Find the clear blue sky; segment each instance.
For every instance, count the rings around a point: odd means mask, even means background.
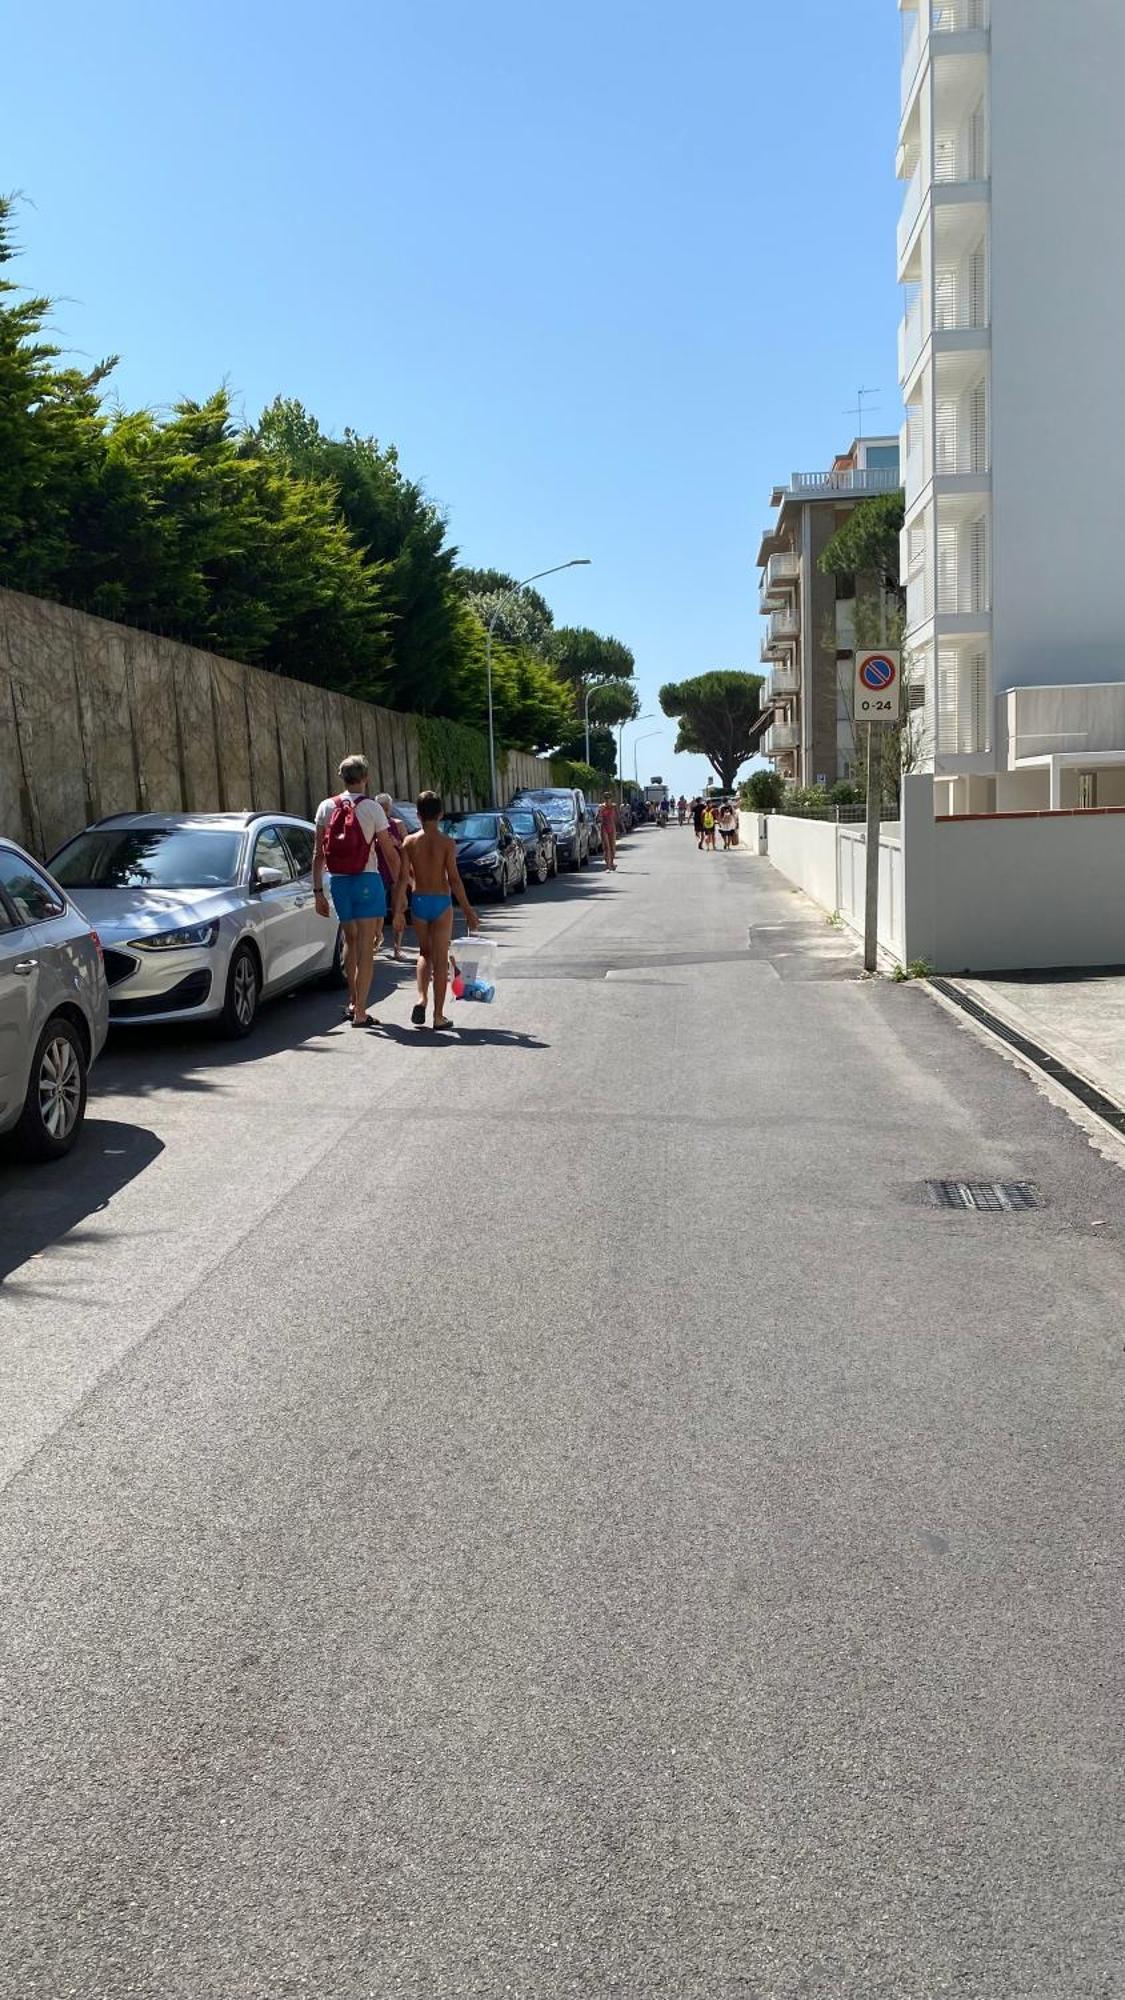
[[[97,10],[61,0],[8,18],[0,185],[25,192],[20,279],[58,298],[57,321],[68,347],[90,356],[120,352],[119,396],[158,407],[226,380],[249,415],[279,392],[298,395],[330,429],[348,425],[398,444],[404,465],[445,508],[464,560],[524,575],[580,554],[594,565],[552,581],[556,620],[612,631],[634,648],[645,711],[664,680],[719,667],[760,668],[755,553],[774,479],[825,464],[855,433],[850,410],[861,382],[883,391],[871,428],[897,429],[894,254],[899,33],[894,0],[584,0],[351,0],[192,0],[185,8],[109,0]],[[690,790],[707,775],[703,760],[671,758],[674,727],[658,715],[639,767]]]

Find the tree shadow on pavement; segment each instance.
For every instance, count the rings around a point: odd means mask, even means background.
[[[66,1237],[81,1242],[80,1224],[105,1208],[113,1197],[148,1168],[164,1150],[163,1143],[154,1133],[140,1126],[88,1115],[82,1132],[71,1152],[62,1160],[47,1164],[26,1164],[9,1151],[0,1150],[0,1285],[27,1261]]]

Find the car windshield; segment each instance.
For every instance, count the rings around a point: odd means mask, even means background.
[[[390,810],[392,816],[399,819],[407,828],[408,832],[416,832],[420,830],[421,823],[419,814],[414,806],[402,801],[394,800],[392,804]]]
[[[545,802],[542,809],[550,820],[565,823],[574,821],[576,817],[576,809],[573,803],[563,799],[550,799]]]
[[[497,838],[498,822],[495,816],[488,814],[470,814],[456,818],[451,818],[443,822],[444,830],[456,840],[480,840]]]
[[[179,827],[91,829],[77,837],[53,860],[53,873],[66,887],[118,890],[137,888],[186,889],[229,886],[236,881],[242,840],[241,832],[205,827]]]
[[[534,816],[530,811],[512,811],[509,815],[510,822],[514,830],[522,834],[532,834],[536,829],[536,824]]]

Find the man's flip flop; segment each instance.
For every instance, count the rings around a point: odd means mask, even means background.
[[[444,1017],[439,1018],[435,1018],[433,1025],[435,1031],[453,1029],[455,1023]]]
[[[381,1026],[379,1020],[375,1017],[369,1014],[365,1014],[361,1019],[357,1020],[353,1018],[351,1024],[353,1028],[373,1028]]]
[[[413,1008],[411,1014],[411,1023],[417,1027],[424,1027],[426,1024],[426,1006],[422,1003],[418,1003]]]

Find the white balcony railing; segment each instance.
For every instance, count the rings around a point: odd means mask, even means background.
[[[795,641],[800,635],[800,620],[798,612],[794,609],[788,608],[772,612],[769,622],[769,638],[774,644]]]
[[[908,30],[904,19],[905,37],[901,73],[902,101],[905,109],[911,86],[918,68],[922,50],[922,32],[920,15],[916,12],[911,18],[911,24]]]
[[[908,185],[898,226],[898,256],[901,263],[905,255],[908,244],[922,207],[924,184],[922,169],[920,164],[915,170]]]
[[[874,494],[897,491],[902,483],[898,470],[890,468],[866,468],[792,474],[790,490],[796,495],[807,498],[819,493]]]
[[[989,0],[932,0],[931,11],[931,27],[933,35],[978,31],[988,28],[990,11]]]
[[[921,353],[925,338],[925,317],[923,300],[920,294],[909,306],[899,329],[899,381],[905,383]]]

